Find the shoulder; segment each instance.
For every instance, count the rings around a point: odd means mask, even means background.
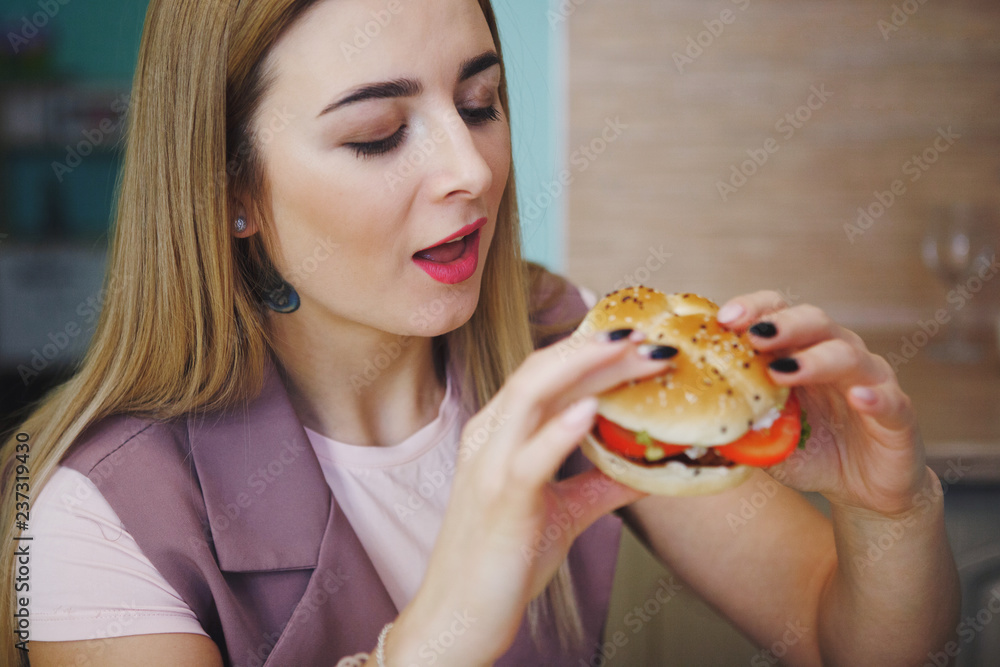
[[[194,613],[148,559],[93,481],[78,471],[59,465],[38,494],[32,509],[32,530],[35,547],[32,570],[33,637],[45,641],[73,641],[106,634],[110,623],[120,626],[123,635],[174,632],[205,634]]]
[[[117,467],[127,460],[142,460],[184,457],[187,449],[184,420],[161,421],[127,414],[108,416],[96,422],[84,430],[71,446],[61,461],[62,465],[76,470],[90,477],[109,466]]]
[[[530,291],[529,318],[536,347],[545,347],[569,335],[581,322],[596,300],[595,295],[589,290],[578,285],[536,263],[526,261]]]

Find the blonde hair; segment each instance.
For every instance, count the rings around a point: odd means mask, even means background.
[[[270,271],[266,233],[238,241],[229,233],[236,193],[255,193],[248,214],[266,226],[269,195],[252,130],[259,103],[270,82],[263,64],[277,37],[318,0],[259,0],[252,2],[210,2],[203,0],[150,0],[132,90],[103,307],[89,349],[73,377],[49,393],[16,431],[30,440],[31,497],[36,496],[61,459],[85,429],[108,416],[122,412],[166,420],[191,412],[227,408],[250,400],[260,392],[269,345],[265,314],[259,302],[260,277]],[[444,337],[448,348],[463,356],[467,405],[484,406],[533,348],[528,292],[543,276],[544,268],[522,261],[513,167],[500,206],[494,241],[484,267],[480,302],[470,321]],[[529,605],[529,620],[536,637],[543,617],[553,622],[564,648],[577,643],[583,633],[566,562],[543,594]],[[5,547],[0,558],[4,594],[0,603],[1,665],[27,664],[25,655],[14,647],[14,549]],[[18,436],[11,436],[2,448],[2,512],[6,523],[3,538],[8,547],[21,531],[14,525]],[[490,0],[479,0],[501,59],[499,35]],[[505,74],[499,91],[503,108],[509,110]]]

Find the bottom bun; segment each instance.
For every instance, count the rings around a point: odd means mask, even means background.
[[[738,486],[752,474],[753,468],[745,465],[723,466],[690,466],[674,461],[661,466],[649,467],[633,463],[609,451],[591,434],[587,434],[581,445],[582,452],[607,476],[632,488],[652,494],[671,496],[689,496],[714,494]]]

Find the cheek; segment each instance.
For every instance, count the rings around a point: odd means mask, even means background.
[[[511,148],[509,127],[504,122],[502,131],[497,133],[497,137],[489,141],[485,149],[484,156],[490,167],[493,177],[489,195],[491,205],[495,207],[499,206],[499,202],[506,187],[506,183],[511,165]]]
[[[321,160],[305,153],[297,155],[275,150],[270,166],[273,216],[279,252],[285,269],[294,269],[296,265],[314,252],[318,245],[334,249],[338,255],[349,249],[353,257],[385,251],[385,240],[393,236],[388,229],[381,229],[380,222],[393,219],[385,212],[392,207],[391,195],[374,185],[371,177],[364,169],[345,169],[333,159]]]

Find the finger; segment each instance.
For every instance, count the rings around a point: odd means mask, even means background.
[[[842,339],[837,338],[827,340],[789,356],[773,360],[769,366],[769,375],[775,383],[788,386],[829,384],[843,391],[854,385],[874,385],[887,381],[892,375],[885,364],[880,363],[878,357],[866,351],[857,349],[854,345]]]
[[[786,308],[788,304],[782,295],[774,291],[761,291],[733,298],[724,304],[717,314],[717,320],[728,328],[734,330],[743,330],[761,318],[770,314]]]
[[[570,453],[574,449],[593,426],[598,407],[598,400],[592,395],[578,401],[562,411],[544,425],[516,455],[512,460],[513,476],[533,488],[539,488],[550,481]]]
[[[914,428],[916,422],[910,398],[905,394],[894,380],[877,385],[857,385],[850,388],[847,393],[847,398],[849,405],[860,413],[873,419],[881,426],[890,430],[906,430]]]
[[[559,349],[558,344],[533,353],[507,381],[498,396],[504,411],[513,415],[526,429],[521,435],[522,440],[528,437],[542,421],[580,398],[601,393],[628,380],[662,373],[673,364],[670,359],[651,359],[631,337],[611,342],[590,337],[571,350]]]
[[[594,468],[553,484],[554,489],[560,495],[574,520],[573,529],[576,537],[601,517],[619,508],[630,504],[648,495],[611,479],[598,469]]]
[[[814,345],[832,338],[842,338],[854,342],[847,336],[848,332],[837,324],[821,309],[811,305],[801,305],[772,313],[755,322],[748,330],[755,348],[767,352],[798,349]]]

